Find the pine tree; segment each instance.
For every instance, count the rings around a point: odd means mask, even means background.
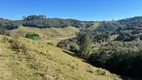
[[[88,34],[83,34],[82,36],[81,34],[80,41],[80,47],[79,56],[85,59],[87,59],[89,56],[91,52],[91,40]]]

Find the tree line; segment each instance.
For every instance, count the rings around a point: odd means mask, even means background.
[[[5,29],[10,30],[15,29],[19,27],[20,26],[30,27],[45,28],[52,28],[50,27],[61,28],[71,26],[79,28],[82,26],[82,22],[78,20],[72,19],[68,19],[54,18],[46,18],[46,16],[42,15],[29,15],[31,16],[24,17],[23,20],[14,20],[16,21],[6,19],[0,18],[0,23],[4,25],[2,25]]]
[[[23,26],[35,27],[42,28],[52,28],[50,27],[61,28],[70,26],[77,27],[78,28],[82,26],[81,22],[78,20],[72,19],[68,19],[54,18],[47,18],[43,15],[38,15],[40,16],[34,15],[30,15],[32,16],[25,17],[23,21]]]

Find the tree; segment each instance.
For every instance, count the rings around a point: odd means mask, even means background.
[[[80,38],[80,42],[79,40],[80,43],[80,47],[79,56],[85,59],[87,59],[91,53],[91,40],[88,34],[82,34]]]
[[[5,30],[2,23],[0,21],[0,34],[4,34],[5,32]]]

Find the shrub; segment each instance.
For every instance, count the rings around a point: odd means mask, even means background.
[[[72,52],[78,53],[80,49],[80,48],[78,44],[74,43],[73,45],[72,43],[70,47]]]
[[[67,49],[68,42],[64,40],[62,41],[60,41],[57,45],[57,47],[64,49]]]
[[[30,33],[26,33],[28,34],[24,37],[29,38],[35,40],[40,40],[41,39],[39,35],[33,32],[28,32]]]
[[[50,43],[46,43],[49,45],[54,46],[54,44],[49,42]]]
[[[60,41],[57,45],[57,47],[58,47],[71,51],[75,52],[74,51],[76,52],[77,50],[78,52],[79,46],[77,43],[77,40],[74,38],[70,38],[72,39],[68,39]]]
[[[105,70],[104,70],[100,68],[96,70],[96,73],[99,75],[105,75],[106,77],[107,73]]]

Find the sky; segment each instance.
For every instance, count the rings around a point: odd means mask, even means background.
[[[126,18],[137,16],[142,16],[142,0],[0,0],[0,18],[4,18],[13,20],[17,20],[22,19],[22,16],[35,15],[46,15],[46,17],[51,18],[70,18],[82,20],[91,21],[93,20],[94,21],[113,20],[111,19],[117,20],[121,19]]]

